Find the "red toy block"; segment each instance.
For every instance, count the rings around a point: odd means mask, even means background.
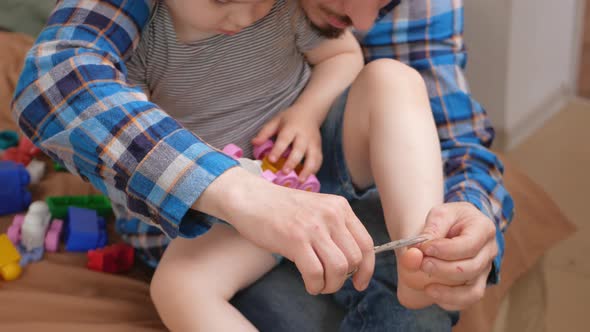
[[[22,151],[16,147],[11,147],[13,148],[6,149],[2,155],[2,160],[9,161],[13,161],[17,163],[22,164],[26,166],[31,162],[32,158],[32,156]]]
[[[92,270],[111,273],[126,272],[132,268],[134,261],[134,248],[124,243],[120,243],[105,247],[105,248],[88,251],[87,255],[88,259],[87,267]]]
[[[30,157],[34,157],[38,155],[43,151],[36,146],[26,137],[22,136],[20,139],[18,146],[18,150],[19,150],[25,154],[29,155]]]

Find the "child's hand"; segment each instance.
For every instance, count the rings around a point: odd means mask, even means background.
[[[322,163],[321,137],[319,128],[320,124],[293,108],[289,108],[276,116],[264,125],[256,137],[252,140],[252,144],[259,145],[274,136],[277,136],[273,147],[269,155],[269,160],[275,163],[290,145],[291,151],[285,164],[282,171],[288,173],[292,170],[305,158],[303,168],[299,175],[299,181],[304,182],[310,174],[315,174],[319,169]]]

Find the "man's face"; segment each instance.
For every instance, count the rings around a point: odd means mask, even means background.
[[[371,28],[378,14],[380,8],[388,4],[392,0],[300,0],[301,5],[313,26],[325,36],[333,38],[339,36],[345,28],[352,26],[359,30],[367,30]]]

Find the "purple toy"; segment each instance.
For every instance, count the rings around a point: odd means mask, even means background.
[[[56,252],[58,248],[59,242],[63,227],[63,221],[59,219],[54,219],[49,228],[46,235],[45,240],[45,249],[49,252]]]
[[[16,246],[20,243],[21,235],[21,231],[22,225],[24,222],[24,215],[22,214],[17,214],[13,219],[12,225],[8,227],[7,233],[8,237],[12,243]]]

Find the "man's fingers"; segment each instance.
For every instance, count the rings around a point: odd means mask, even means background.
[[[346,257],[339,247],[333,242],[331,238],[320,237],[315,238],[316,240],[313,244],[314,249],[318,256],[323,266],[324,272],[324,287],[320,292],[323,294],[330,294],[339,290],[348,276],[349,268]]]
[[[431,257],[426,257],[423,261],[421,267],[422,271],[433,277],[454,282],[464,282],[475,279],[490,269],[493,260],[497,254],[497,247],[494,242],[488,242],[488,244],[477,253],[475,257],[462,260],[451,261],[443,260]]]
[[[359,246],[352,235],[344,225],[340,231],[334,232],[331,235],[334,242],[339,248],[343,253],[346,258],[348,266],[347,270],[347,274],[357,270],[363,259],[363,255],[361,251]]]
[[[440,306],[446,310],[461,310],[479,301],[484,295],[486,287],[487,274],[483,273],[472,283],[467,283],[464,285],[451,287],[440,284],[432,284],[426,287],[426,293]]]
[[[324,280],[324,269],[322,263],[318,257],[318,256],[311,246],[305,246],[298,254],[297,258],[294,262],[302,276],[307,292],[312,295],[317,295],[323,290],[325,285]]]
[[[433,209],[427,218],[424,232],[432,236],[433,240],[421,244],[420,248],[426,255],[449,261],[469,259],[476,256],[488,242],[495,241],[495,227],[492,222],[474,207],[470,205],[449,204],[450,208],[443,209],[439,207]],[[445,238],[451,233],[456,236],[449,238]],[[454,219],[460,214],[462,216],[458,219]],[[452,227],[446,227],[452,223]]]
[[[364,226],[354,213],[350,207],[346,224],[350,232],[358,245],[362,255],[362,259],[357,270],[352,277],[354,288],[360,291],[365,290],[368,286],[373,274],[375,266],[375,257],[373,240]]]

